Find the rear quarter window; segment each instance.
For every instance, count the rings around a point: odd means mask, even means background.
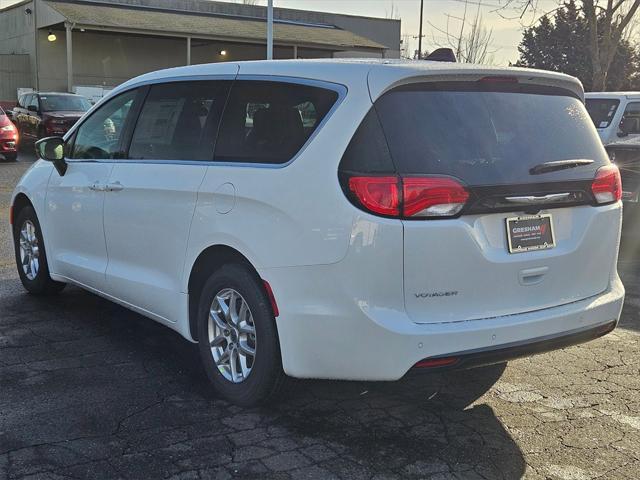
[[[233,85],[222,120],[217,142],[214,159],[221,162],[284,164],[293,158],[319,126],[338,98],[338,93],[332,90],[308,85],[284,82],[237,80]]]

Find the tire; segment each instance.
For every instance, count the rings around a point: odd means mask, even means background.
[[[212,274],[202,287],[197,322],[200,355],[207,375],[217,393],[229,401],[240,406],[251,407],[274,400],[283,386],[286,377],[282,369],[280,350],[274,315],[268,298],[261,281],[247,266],[240,264],[226,264]],[[240,314],[231,328],[225,328],[230,324],[225,321],[224,311],[220,306],[220,301],[228,306],[235,295],[236,312]],[[231,361],[224,356],[230,352],[235,366],[235,372],[231,371]],[[210,315],[210,311],[219,312],[217,324]],[[213,338],[224,339],[212,348],[210,343]],[[246,348],[254,348],[254,356],[247,355]],[[253,337],[246,332],[251,331],[251,322],[255,333]],[[242,301],[246,305],[248,312],[242,312]],[[218,356],[219,368],[214,355]],[[245,367],[249,369],[244,376]]]
[[[10,162],[14,162],[17,161],[17,153],[15,152],[10,152],[12,153],[7,153],[3,154],[6,161]]]
[[[65,283],[57,282],[51,279],[49,272],[44,242],[40,225],[36,214],[33,208],[29,206],[21,209],[15,221],[13,230],[16,264],[21,281],[25,289],[30,293],[36,295],[48,295],[55,294],[61,291],[66,285]],[[36,256],[37,265],[30,262],[26,272],[23,266],[24,260],[30,258],[21,251],[21,237],[24,229],[27,229],[28,236],[35,240],[30,243],[37,247]],[[29,246],[27,252],[33,252],[33,248]]]

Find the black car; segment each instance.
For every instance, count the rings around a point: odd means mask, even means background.
[[[90,102],[84,97],[75,94],[48,92],[39,93],[29,93],[22,95],[13,111],[13,120],[20,134],[20,138],[27,142],[50,136],[63,136],[71,127],[91,106]]]

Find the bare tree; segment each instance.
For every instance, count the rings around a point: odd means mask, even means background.
[[[640,0],[581,0],[581,9],[588,23],[590,60],[592,65],[592,85],[594,90],[605,90],[607,82],[607,77],[621,40],[626,38],[633,26],[635,17],[640,7]],[[520,19],[530,12],[533,12],[533,20],[538,21],[539,0],[505,0],[501,9],[515,9],[520,11]],[[543,15],[550,13],[546,11]]]
[[[429,22],[430,26],[436,31],[443,36],[443,40],[440,40],[434,36],[434,43],[440,47],[448,47],[453,49],[459,61],[467,63],[476,63],[480,64],[493,62],[493,55],[497,50],[492,47],[493,37],[493,33],[492,29],[488,29],[484,24],[481,12],[481,2],[476,3],[477,7],[474,15],[469,19],[469,2],[465,0],[464,5],[464,12],[462,17],[458,17],[450,15],[446,15],[447,21],[445,29],[440,28]],[[458,28],[454,27],[455,22],[459,24]]]

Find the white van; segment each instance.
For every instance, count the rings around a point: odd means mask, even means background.
[[[485,365],[578,343],[606,334],[617,325],[625,294],[616,267],[621,221],[621,188],[618,168],[610,162],[584,107],[582,86],[575,78],[550,72],[433,62],[347,61],[321,60],[225,63],[177,68],[144,75],[121,85],[104,98],[63,137],[46,138],[37,143],[41,158],[18,183],[11,204],[17,265],[23,285],[33,294],[58,293],[66,283],[78,285],[160,322],[198,344],[206,372],[220,394],[237,403],[250,406],[273,396],[285,377],[396,381],[408,372]]]
[[[627,139],[640,138],[640,92],[591,92],[585,94],[586,107],[604,145],[606,145]]]

